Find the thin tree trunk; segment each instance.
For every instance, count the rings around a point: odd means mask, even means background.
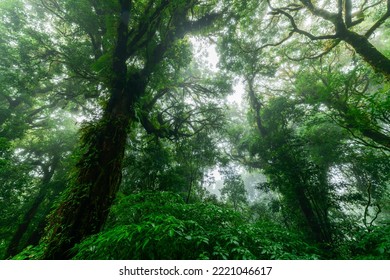
[[[21,222],[18,226],[8,246],[6,254],[9,258],[15,255],[20,251],[20,243],[28,228],[31,222],[35,216],[46,195],[48,191],[48,185],[52,178],[57,167],[59,163],[59,156],[55,155],[53,158],[52,163],[50,167],[43,167],[44,173],[40,186],[39,192],[28,210],[23,217]]]
[[[47,208],[42,215],[42,217],[34,228],[34,229],[25,242],[19,247],[24,249],[27,245],[34,245],[32,246],[38,245],[41,238],[44,233],[44,230],[47,222],[47,218],[51,211],[51,206],[52,208],[53,204],[58,197],[59,193],[60,193],[64,190],[66,186],[66,182],[57,182],[54,187],[54,188],[51,189],[51,193],[49,197],[46,197],[46,200],[49,202]]]
[[[325,229],[321,226],[324,226],[319,220],[315,213],[314,209],[303,188],[304,183],[303,177],[299,176],[298,182],[302,183],[294,187],[293,191],[301,211],[305,218],[308,226],[312,234],[317,242],[322,243],[331,243],[331,237],[328,228]],[[255,116],[257,128],[259,132],[262,137],[267,137],[267,131],[265,127],[263,127],[260,113],[261,105],[254,93],[253,86],[249,81],[250,88],[249,92],[250,98],[250,104],[252,108],[255,112]],[[295,174],[291,174],[291,178],[297,175]],[[289,162],[298,162],[293,159]]]
[[[12,257],[17,254],[20,250],[19,245],[30,224],[30,223],[36,214],[38,209],[45,197],[43,193],[39,193],[30,207],[23,217],[22,221],[18,226],[8,246],[6,254],[8,258]],[[41,189],[47,189],[42,186]]]

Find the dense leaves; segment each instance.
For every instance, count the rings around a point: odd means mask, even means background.
[[[214,0],[199,1],[61,0],[39,1],[26,0],[0,1],[0,213],[0,256],[4,258],[27,259],[389,259],[390,179],[390,136],[389,31],[390,1],[356,1]]]
[[[315,248],[311,247],[302,240],[300,235],[288,232],[270,221],[260,221],[254,224],[246,224],[241,215],[235,212],[216,205],[203,203],[187,204],[177,195],[168,192],[156,193],[141,193],[121,198],[113,208],[110,219],[107,226],[101,233],[86,240],[74,248],[77,252],[75,258],[80,259],[298,259],[313,259],[318,258]]]

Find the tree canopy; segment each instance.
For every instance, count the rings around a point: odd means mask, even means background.
[[[0,6],[0,145],[0,256],[7,259],[390,259],[390,50],[389,45],[390,1],[361,0],[357,1],[213,0],[140,0],[1,0]]]

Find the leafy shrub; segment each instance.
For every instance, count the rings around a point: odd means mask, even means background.
[[[141,193],[119,198],[113,207],[106,228],[100,233],[86,239],[74,248],[75,259],[313,259],[318,258],[316,250],[301,240],[297,234],[293,234],[269,221],[265,221],[254,224],[247,223],[238,213],[228,209],[208,203],[185,204],[181,197],[175,194],[167,192],[159,193]]]
[[[351,250],[352,258],[359,259],[377,259],[390,260],[390,225],[386,226],[382,226],[374,227],[371,232],[364,231],[359,233],[356,238],[351,245]]]
[[[31,246],[31,245],[27,247],[21,252],[12,258],[14,260],[38,260],[43,258],[43,256],[45,245],[46,244],[42,243],[36,246]]]

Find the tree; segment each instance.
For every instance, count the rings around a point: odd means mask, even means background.
[[[239,150],[246,150],[249,155],[243,162],[253,168],[260,168],[268,177],[269,182],[265,184],[282,194],[286,212],[299,228],[305,228],[308,236],[314,241],[327,246],[333,241],[329,216],[331,186],[327,182],[327,165],[320,166],[311,160],[305,140],[297,134],[296,129],[302,122],[305,117],[305,112],[296,105],[292,98],[287,95],[291,91],[283,89],[273,89],[268,85],[275,81],[277,68],[282,62],[276,63],[263,53],[261,49],[251,51],[251,45],[256,44],[259,39],[254,36],[248,36],[254,32],[250,28],[248,32],[239,33],[234,30],[231,37],[222,40],[223,54],[222,60],[224,67],[235,73],[242,75],[247,86],[246,93],[249,105],[248,118],[251,129],[241,136]],[[254,13],[259,12],[255,8]],[[256,15],[250,15],[257,19]],[[282,93],[287,93],[285,97]]]
[[[255,127],[255,132],[248,133],[249,127],[231,131],[236,153],[233,157],[251,168],[261,168],[268,177],[268,182],[261,185],[263,189],[272,188],[278,191],[282,196],[282,211],[291,215],[290,219],[306,230],[316,243],[323,244],[326,249],[332,243],[337,250],[336,240],[343,235],[342,222],[353,216],[350,212],[341,210],[344,199],[338,196],[339,190],[343,189],[342,184],[335,184],[337,180],[333,172],[342,166],[351,164],[352,159],[347,157],[347,153],[362,152],[360,143],[382,150],[386,150],[388,143],[387,115],[385,111],[387,86],[381,77],[376,77],[364,68],[354,55],[350,60],[344,55],[348,50],[338,47],[343,40],[357,48],[364,48],[365,43],[360,46],[342,36],[364,36],[350,33],[358,30],[357,25],[363,21],[348,23],[349,16],[344,14],[352,9],[348,1],[343,1],[347,5],[341,14],[336,13],[330,3],[324,2],[321,9],[312,5],[310,1],[298,1],[294,3],[283,1],[268,1],[268,14],[259,6],[250,8],[240,21],[239,27],[233,25],[228,29],[230,34],[220,41],[223,68],[241,77],[246,86],[246,97],[250,106],[248,116],[251,127]],[[370,16],[375,16],[374,10],[380,5],[384,6],[383,1],[372,3],[365,1],[360,8],[370,12]],[[371,32],[380,27],[388,17],[388,11],[372,27]],[[353,191],[349,190],[349,202],[361,208],[361,201],[353,199]],[[358,138],[359,144],[349,146],[345,144]],[[384,67],[380,70],[373,65],[374,69],[388,76]],[[371,215],[375,218],[375,206],[371,205]],[[328,17],[335,17],[331,21],[335,26],[326,23]],[[286,29],[280,26],[292,26],[286,36]],[[344,131],[349,131],[354,138],[347,137]],[[315,20],[315,16],[324,16],[323,20]],[[363,57],[368,54],[355,50]],[[335,35],[327,35],[334,28]],[[362,221],[355,220],[355,227]],[[374,20],[366,18],[366,23]],[[366,198],[365,191],[360,193]],[[283,44],[284,48],[276,48]],[[353,25],[355,31],[350,31]],[[363,161],[359,164],[362,169]],[[337,24],[333,20],[337,17]],[[386,185],[384,177],[382,183]]]
[[[16,223],[17,225],[15,232],[9,242],[6,254],[10,258],[18,253],[28,245],[37,245],[43,233],[46,217],[58,196],[65,189],[69,169],[70,155],[72,155],[77,137],[73,120],[64,114],[60,114],[56,120],[51,114],[51,120],[46,123],[44,129],[34,129],[26,131],[25,136],[20,140],[16,142],[18,152],[17,157],[21,165],[29,166],[31,170],[29,172],[33,178],[28,195],[29,196],[21,212],[21,219]],[[18,219],[17,215],[13,216]]]
[[[222,16],[221,7],[216,6],[203,9],[208,3],[203,4],[195,1],[181,1],[173,3],[164,0],[135,2],[126,0],[114,1],[89,1],[85,0],[74,5],[81,10],[73,9],[74,1],[65,1],[64,6],[54,5],[47,8],[58,17],[72,20],[82,31],[95,55],[95,67],[99,72],[101,81],[107,92],[107,101],[99,120],[85,127],[82,138],[83,153],[78,163],[72,186],[68,189],[62,202],[51,216],[44,242],[47,244],[45,258],[61,259],[70,257],[69,249],[84,238],[99,231],[107,218],[108,212],[120,185],[123,159],[128,130],[137,120],[137,105],[152,92],[147,90],[152,80],[162,75],[169,75],[169,53],[173,46],[189,32],[197,32],[212,25],[214,21]],[[96,25],[91,26],[85,18],[80,16],[80,11],[84,11],[95,20]],[[67,66],[80,72],[69,59]],[[101,26],[102,19],[107,19],[107,26]]]
[[[389,92],[388,33],[389,1],[309,1],[153,0],[3,0],[0,6],[0,119],[0,254],[18,259],[125,258],[200,258],[204,259],[321,258],[387,257],[389,206]],[[198,61],[198,52],[209,53],[209,48],[198,49],[199,40],[218,46],[219,65],[209,70],[203,58]],[[226,180],[217,182],[223,202],[207,195],[207,175],[213,174],[218,165]],[[230,104],[226,97],[235,88],[244,89],[242,106]],[[239,172],[244,168],[262,175],[262,179],[252,179]],[[258,196],[251,184],[265,194]],[[77,146],[75,129],[80,129]]]
[[[4,138],[0,138],[0,201],[2,206],[0,209],[0,250],[1,248],[0,254],[5,257],[5,250],[11,236],[15,229],[15,213],[20,213],[24,200],[27,199],[26,194],[29,190],[29,186],[32,180],[27,175],[29,170],[28,166],[21,164],[17,164],[17,160],[13,156],[11,143]]]
[[[247,203],[247,192],[245,188],[244,182],[241,177],[241,175],[235,173],[232,167],[227,169],[223,171],[224,177],[223,187],[220,191],[222,196],[229,202],[233,204],[233,209],[238,212],[240,205]]]
[[[71,81],[61,78],[66,75],[57,60],[59,58],[50,43],[52,39],[50,35],[40,30],[43,24],[39,8],[27,11],[30,6],[24,1],[1,1],[0,6],[1,15],[0,28],[3,35],[0,46],[2,55],[0,59],[0,126],[1,152],[4,156],[5,163],[1,173],[0,179],[2,207],[1,234],[1,241],[2,247],[8,247],[7,257],[16,254],[19,250],[24,248],[25,242],[32,231],[30,224],[37,225],[38,221],[44,220],[43,213],[47,212],[55,198],[57,189],[53,188],[52,179],[60,168],[60,162],[71,149],[71,142],[75,139],[73,114],[80,113],[77,98],[71,100],[67,97],[72,90],[84,88],[76,81]],[[36,228],[40,234],[36,235],[34,243],[41,237],[42,225]],[[49,194],[53,194],[49,203],[42,203]],[[64,113],[64,108],[71,109],[72,113]],[[43,204],[49,208],[41,209]],[[50,139],[52,135],[57,141]]]
[[[282,18],[286,19],[291,28],[288,37],[273,45],[282,44],[295,33],[302,35],[312,41],[327,41],[323,53],[318,54],[318,49],[316,55],[303,55],[302,58],[309,58],[318,57],[329,52],[342,41],[346,42],[350,46],[370,65],[378,72],[390,79],[390,59],[377,49],[369,40],[378,29],[385,24],[386,20],[390,17],[390,1],[361,1],[341,0],[337,1],[337,6],[328,2],[321,8],[310,0],[302,0],[287,4],[283,1],[278,1],[279,7],[275,7],[272,3],[277,1],[268,1],[272,17],[279,21]],[[304,21],[308,13],[315,17],[311,19],[308,29],[299,27],[305,25]],[[358,26],[368,22],[369,27],[360,33],[356,32]],[[379,18],[375,19],[376,11],[381,11]],[[369,15],[365,19],[365,14]],[[260,48],[267,46],[266,44]]]
[[[348,73],[344,73],[339,69],[343,67],[344,63],[333,59],[333,63],[327,63],[321,61],[315,65],[311,63],[307,64],[311,70],[302,70],[296,80],[295,87],[297,92],[308,104],[312,104],[316,106],[322,105],[328,107],[332,112],[332,118],[334,122],[343,127],[350,132],[352,136],[362,143],[381,149],[389,150],[390,144],[390,136],[386,127],[389,122],[389,114],[387,109],[388,103],[388,85],[381,79],[372,75],[365,67],[357,62],[345,65],[351,69]]]

